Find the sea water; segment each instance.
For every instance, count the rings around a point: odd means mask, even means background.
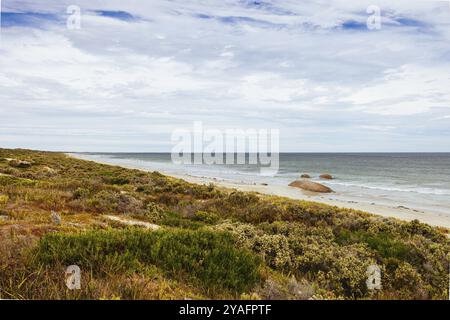
[[[299,179],[301,174],[305,173],[310,175],[312,180],[328,186],[336,192],[326,196],[330,199],[351,202],[359,202],[397,207],[405,207],[424,212],[431,211],[450,216],[450,153],[279,153],[279,169],[276,175],[269,177],[260,175],[259,165],[240,164],[224,165],[189,164],[179,165],[172,163],[170,153],[89,153],[82,155],[89,159],[176,175],[188,175],[196,177],[213,178],[237,183],[250,184],[287,185],[294,180]],[[328,173],[334,176],[334,180],[323,180],[318,177],[323,173]]]

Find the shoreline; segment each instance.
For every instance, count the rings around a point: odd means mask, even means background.
[[[450,216],[434,212],[425,212],[402,206],[395,207],[384,205],[334,199],[327,199],[326,195],[309,192],[294,187],[275,185],[247,184],[242,182],[228,181],[220,179],[207,177],[199,177],[186,174],[176,174],[159,170],[155,170],[164,175],[184,180],[191,183],[200,184],[213,184],[219,187],[246,192],[256,192],[263,195],[284,197],[295,200],[301,200],[315,202],[337,207],[362,211],[378,216],[394,218],[405,221],[419,220],[421,222],[434,226],[450,229]],[[64,153],[68,156],[83,160],[91,161],[108,165],[113,165],[131,169],[135,169],[145,171],[154,171],[150,169],[141,167],[139,165],[133,166],[124,163],[94,159],[83,154],[71,153]]]

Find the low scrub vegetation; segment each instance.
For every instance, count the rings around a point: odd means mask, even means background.
[[[80,234],[51,234],[44,236],[38,245],[36,257],[37,261],[45,265],[77,265],[83,269],[99,275],[122,272],[136,272],[150,265],[158,267],[169,276],[177,278],[189,278],[198,286],[210,291],[228,290],[234,293],[241,293],[254,287],[260,280],[259,270],[260,266],[259,258],[249,251],[236,249],[233,240],[228,234],[208,231],[170,230],[153,232],[138,230],[109,230],[107,231],[92,231]]]
[[[448,295],[448,268],[450,245],[447,230],[426,225],[417,221],[405,222],[325,205],[218,188],[213,185],[196,185],[155,172],[146,172],[75,159],[60,153],[0,149],[0,298],[35,299],[183,299],[211,298],[228,299],[240,298],[251,299],[446,299]],[[68,290],[65,284],[64,269],[74,263],[83,270],[82,290]],[[368,290],[366,283],[368,266],[377,264],[382,272],[382,290]],[[159,231],[152,231],[105,219],[109,215],[160,225]],[[53,220],[55,211],[61,218],[60,222]]]

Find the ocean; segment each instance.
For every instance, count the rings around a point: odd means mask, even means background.
[[[335,192],[326,196],[330,199],[351,202],[351,201],[395,207],[404,207],[423,212],[430,211],[445,215],[450,217],[450,153],[279,153],[279,169],[277,174],[271,177],[260,175],[260,168],[256,165],[190,165],[177,165],[172,162],[170,153],[84,153],[78,155],[92,160],[170,174],[219,179],[231,182],[249,184],[287,185],[294,180],[298,179],[302,173],[307,173],[312,177],[311,181],[317,181],[332,188]],[[319,175],[326,172],[333,176],[334,180],[320,180]]]

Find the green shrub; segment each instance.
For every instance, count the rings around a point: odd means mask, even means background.
[[[76,199],[81,199],[89,197],[90,193],[90,191],[88,189],[79,187],[81,188],[77,188],[73,193],[73,198]]]
[[[102,190],[96,194],[93,198],[88,199],[87,202],[88,206],[97,211],[102,213],[115,212],[123,214],[138,214],[142,212],[143,207],[143,203],[139,200],[130,195],[121,193]]]
[[[186,276],[207,289],[218,290],[225,289],[238,293],[243,292],[255,286],[260,280],[260,260],[248,251],[236,249],[231,236],[225,233],[205,231],[189,231],[185,230],[152,232],[133,229],[135,230],[114,230],[90,232],[79,234],[48,234],[40,240],[37,250],[37,260],[44,264],[60,264],[65,265],[74,264],[97,273],[104,271],[106,265],[111,270],[124,269],[132,272],[137,270],[139,265],[155,265],[166,271],[169,275],[181,277]]]
[[[161,221],[166,215],[164,208],[160,205],[152,201],[147,200],[145,204],[145,210],[143,210],[141,215],[144,216],[150,221],[154,223]]]
[[[290,249],[288,239],[283,235],[278,234],[272,235],[265,234],[250,224],[228,223],[224,223],[214,228],[217,230],[227,231],[234,235],[237,241],[238,245],[244,248],[249,249],[260,255],[268,266],[277,269],[287,269],[291,266],[292,256],[292,252]]]
[[[259,199],[255,194],[250,193],[246,193],[238,191],[233,191],[228,197],[227,202],[232,205],[245,206],[246,206],[257,203]]]
[[[114,177],[109,178],[111,179],[106,179],[105,183],[116,185],[123,185],[128,184],[130,183],[130,179],[126,177],[121,176],[118,176]]]
[[[129,184],[131,181],[130,177],[127,171],[119,167],[114,167],[110,166],[105,168],[105,169],[98,172],[100,177],[102,178],[102,180],[105,184],[116,185],[122,185]]]
[[[346,230],[341,230],[337,236],[336,241],[341,244],[347,244],[361,242],[366,243],[368,247],[372,249],[377,253],[380,258],[394,258],[404,260],[408,260],[413,258],[415,253],[413,248],[385,233],[370,234],[366,232],[360,231],[353,232]]]
[[[10,185],[21,186],[34,186],[36,183],[37,182],[29,179],[28,179],[11,176],[8,176],[0,175],[0,186],[6,186]]]
[[[428,299],[431,297],[429,288],[424,284],[422,277],[413,266],[405,262],[390,260],[383,278],[382,285],[388,290],[394,292],[398,299]]]
[[[173,212],[167,212],[164,216],[159,222],[161,224],[167,226],[181,228],[186,229],[190,229],[195,230],[201,228],[205,226],[205,223],[204,223],[200,221],[194,221],[188,218],[184,218]]]
[[[444,234],[440,233],[434,228],[426,224],[422,223],[417,220],[413,220],[403,225],[403,229],[409,234],[419,234],[427,238],[434,240],[438,240],[443,241],[441,240],[446,240]]]
[[[219,219],[219,218],[216,214],[209,212],[201,211],[197,211],[194,216],[194,220],[200,221],[204,222],[208,224],[215,224]]]
[[[17,168],[28,168],[32,166],[32,163],[28,161],[22,160],[13,159],[9,161],[9,165],[12,167]]]
[[[308,237],[305,239],[298,239],[291,241],[291,246],[296,255],[294,263],[298,273],[313,279],[318,283],[320,288],[329,290],[339,295],[354,298],[359,298],[364,297],[367,293],[367,287],[365,282],[367,279],[366,271],[368,266],[376,262],[372,255],[364,246],[357,244],[342,247],[322,239],[315,237]]]
[[[7,195],[4,195],[0,194],[0,206],[2,206],[6,204],[8,202],[9,198]]]

